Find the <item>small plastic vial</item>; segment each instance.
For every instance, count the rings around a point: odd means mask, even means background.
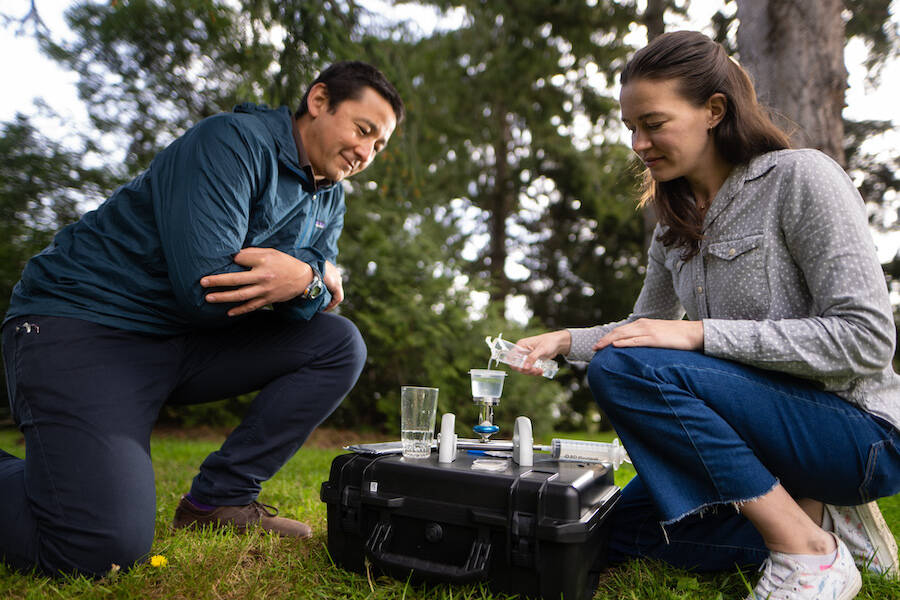
[[[491,359],[514,367],[521,367],[524,363],[529,353],[527,349],[517,345],[507,340],[502,339],[502,333],[495,338],[486,337],[485,340],[491,350]],[[534,364],[535,367],[542,370],[542,375],[548,379],[552,379],[558,371],[559,367],[556,361],[549,359],[538,359]]]

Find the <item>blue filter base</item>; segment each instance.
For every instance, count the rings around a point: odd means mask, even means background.
[[[473,427],[473,431],[480,434],[493,434],[499,432],[499,427],[495,425],[477,425]]]

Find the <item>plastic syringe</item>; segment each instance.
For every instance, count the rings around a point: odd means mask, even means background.
[[[552,458],[565,461],[590,462],[609,464],[615,469],[619,468],[623,462],[632,463],[626,451],[617,438],[610,442],[601,442],[561,439],[553,438],[550,445],[533,445],[534,451],[549,452]],[[458,439],[456,447],[460,449],[478,450],[512,451],[514,447],[514,441],[494,440],[486,442],[476,440]]]
[[[549,450],[553,458],[560,460],[595,462],[611,464],[616,470],[624,462],[631,463],[629,456],[617,438],[610,443],[562,439],[553,438]],[[547,447],[535,446],[535,449]]]

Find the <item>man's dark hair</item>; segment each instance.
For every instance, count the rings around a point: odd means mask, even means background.
[[[371,65],[360,61],[340,61],[331,65],[321,72],[317,78],[312,82],[305,93],[295,116],[297,118],[308,112],[307,102],[310,89],[318,83],[324,83],[328,91],[329,111],[333,112],[342,101],[349,100],[356,100],[362,95],[364,88],[370,87],[390,103],[398,124],[404,119],[404,105],[396,89],[378,69]]]

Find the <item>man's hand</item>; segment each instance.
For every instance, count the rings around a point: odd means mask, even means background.
[[[249,267],[248,271],[204,276],[199,282],[204,288],[215,287],[236,287],[237,289],[207,294],[205,300],[211,303],[244,303],[229,310],[228,315],[232,317],[248,313],[273,303],[289,300],[303,293],[312,280],[312,269],[308,264],[280,251],[270,248],[249,247],[241,250],[234,258],[235,263],[242,266]]]
[[[342,278],[339,269],[329,261],[325,261],[325,270],[322,276],[324,284],[331,294],[331,300],[324,310],[329,311],[336,307],[344,298],[344,293],[342,283]]]
[[[704,337],[702,321],[678,320],[662,320],[641,318],[635,321],[616,328],[602,338],[593,346],[593,350],[597,351],[611,344],[616,347],[654,347],[687,350],[702,350]]]

